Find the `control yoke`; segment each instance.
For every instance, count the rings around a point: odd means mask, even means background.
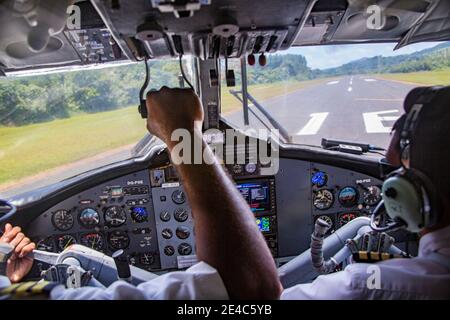
[[[33,256],[36,261],[51,265],[56,266],[56,271],[50,268],[48,271],[44,272],[43,277],[49,280],[63,282],[66,284],[68,279],[75,274],[74,269],[80,274],[81,281],[75,281],[81,285],[98,286],[108,286],[117,280],[124,280],[136,285],[158,277],[157,275],[139,268],[129,265],[127,260],[123,258],[123,254],[120,251],[116,252],[114,258],[108,256],[102,253],[84,246],[75,244],[69,247],[60,254],[53,253],[37,250],[33,250]],[[57,278],[51,274],[58,274]]]
[[[331,273],[338,270],[339,266],[350,258],[355,259],[359,253],[365,252],[370,257],[375,252],[380,259],[396,257],[405,257],[405,253],[393,245],[394,239],[383,233],[373,232],[370,226],[370,218],[366,217],[358,217],[348,223],[325,238],[325,235],[329,228],[328,223],[320,219],[316,220],[315,229],[311,237],[311,249],[307,250],[278,269],[279,277],[284,288],[288,288],[301,283],[306,283],[311,281],[321,274]],[[330,257],[327,261],[324,257]]]

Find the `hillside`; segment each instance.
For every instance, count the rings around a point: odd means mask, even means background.
[[[317,76],[334,76],[352,74],[385,73],[402,73],[424,71],[428,71],[450,67],[450,42],[446,42],[438,45],[432,48],[425,49],[414,53],[390,57],[378,56],[356,60],[345,64],[339,67],[322,70],[314,70],[314,74]]]

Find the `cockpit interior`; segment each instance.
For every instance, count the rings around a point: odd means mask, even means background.
[[[174,271],[185,270],[198,262],[193,213],[181,178],[164,143],[147,132],[134,130],[141,125],[145,130],[145,94],[153,84],[192,88],[201,99],[205,116],[203,129],[211,147],[229,139],[230,129],[238,129],[233,144],[223,149],[223,158],[230,156],[234,161],[224,161],[223,167],[248,205],[274,259],[284,288],[312,281],[324,272],[311,258],[312,235],[320,229],[323,242],[320,246],[322,258],[335,261],[334,270],[341,270],[350,256],[366,261],[382,260],[386,257],[417,256],[419,235],[401,229],[379,235],[368,235],[360,230],[370,230],[371,217],[382,201],[384,180],[396,167],[384,159],[392,123],[400,116],[405,93],[422,82],[411,78],[405,81],[399,77],[412,74],[394,69],[423,58],[445,64],[438,72],[447,84],[450,52],[450,2],[445,0],[271,0],[248,1],[224,0],[78,0],[2,0],[0,4],[0,103],[19,105],[20,98],[8,98],[7,92],[17,92],[15,86],[29,86],[28,95],[65,96],[69,107],[93,94],[88,81],[83,91],[72,89],[73,97],[59,91],[70,85],[64,75],[78,81],[89,71],[93,84],[102,71],[102,82],[111,76],[106,92],[113,93],[121,78],[128,83],[127,91],[133,99],[123,103],[134,122],[102,132],[114,110],[86,111],[79,118],[98,116],[98,132],[81,124],[73,134],[80,137],[66,141],[63,132],[71,130],[74,108],[60,117],[58,99],[42,121],[38,118],[39,106],[21,116],[21,108],[0,108],[0,149],[0,198],[5,200],[0,207],[0,222],[19,226],[36,245],[35,261],[27,280],[54,279],[50,267],[74,264],[91,272],[94,278],[106,286],[130,273],[129,281],[135,285]],[[305,55],[308,78],[299,78],[299,70],[286,65],[292,54],[306,52],[321,47],[329,56],[311,67],[320,54]],[[376,54],[378,46],[389,46],[391,52],[423,47],[396,56]],[[357,56],[359,49],[338,51],[347,46],[373,49],[375,58]],[[83,154],[64,157],[66,148],[77,149],[92,144]],[[260,128],[277,130],[277,136],[251,136]],[[38,142],[39,136],[47,126],[52,140]],[[27,128],[35,130],[28,138],[13,138]],[[259,156],[262,151],[276,157],[276,161],[267,162]],[[134,73],[114,73],[111,68],[133,68]],[[372,62],[392,78],[384,78],[372,68]],[[268,76],[278,76],[277,70],[284,70],[279,80],[269,83]],[[341,61],[341,56],[355,54],[355,62]],[[413,70],[415,78],[435,70]],[[101,104],[102,95],[89,101],[85,105]],[[126,156],[118,157],[120,149],[131,145]],[[356,239],[361,246],[353,249],[348,239]],[[295,92],[305,92],[304,105],[300,105],[301,95],[295,96]],[[379,256],[363,257],[363,253],[378,252]],[[94,140],[104,141],[101,152]],[[283,74],[291,74],[294,80],[284,80]],[[285,81],[286,86],[280,89],[276,81]],[[53,149],[59,149],[60,153],[47,157]],[[279,61],[278,67],[263,71]],[[91,130],[89,141],[82,138]],[[281,105],[298,105],[289,109]],[[383,8],[378,18],[377,8]],[[320,62],[331,66],[322,68]]]

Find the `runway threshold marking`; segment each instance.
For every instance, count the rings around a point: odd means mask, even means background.
[[[369,82],[374,82],[378,80],[370,78],[369,78],[365,78],[367,79],[364,79],[364,81]]]
[[[313,135],[317,134],[317,133],[326,119],[329,113],[330,112],[323,112],[319,113],[314,113],[310,114],[310,119],[304,127],[299,131],[298,131],[297,135]]]
[[[383,121],[395,121],[400,117],[397,115],[387,115],[385,114],[397,113],[400,111],[397,109],[393,109],[391,110],[379,111],[366,113],[362,113],[367,133],[389,133],[392,129],[392,127],[383,125]]]
[[[340,82],[338,81],[331,81],[326,84],[328,85],[332,85],[337,84]]]

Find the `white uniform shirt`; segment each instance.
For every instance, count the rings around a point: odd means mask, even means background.
[[[228,299],[228,294],[220,276],[214,268],[203,262],[199,262],[185,271],[178,271],[165,274],[154,279],[135,286],[123,281],[117,281],[105,289],[92,287],[84,287],[76,289],[65,289],[61,286],[52,290],[51,295],[51,299],[99,300],[125,299],[144,300],[194,300],[192,299],[203,300]]]
[[[427,234],[421,238],[419,248],[419,257],[411,259],[395,259],[374,264],[359,263],[350,265],[343,271],[318,277],[315,281],[309,284],[301,284],[285,290],[282,294],[281,299],[450,299],[450,269],[434,261],[430,258],[434,252],[438,252],[442,257],[450,259],[450,226],[443,229]],[[61,286],[54,289],[51,293],[51,299],[147,299],[151,300],[164,299],[228,299],[228,295],[223,282],[216,269],[203,262],[201,262],[184,271],[172,272],[136,286],[131,285],[123,281],[117,281],[106,289],[87,287],[76,289],[65,289]],[[380,289],[368,289],[367,280],[373,273],[368,268],[378,265],[380,272]]]
[[[420,239],[418,257],[410,259],[395,259],[373,264],[358,263],[347,266],[343,271],[327,275],[320,276],[312,283],[298,285],[285,290],[282,295],[282,299],[389,299],[450,299],[450,272],[449,267],[433,260],[434,253],[438,253],[442,259],[450,260],[450,226],[427,234]],[[378,267],[380,278],[378,289],[370,289],[367,284],[369,276],[370,288],[374,285],[373,270],[374,266]]]

